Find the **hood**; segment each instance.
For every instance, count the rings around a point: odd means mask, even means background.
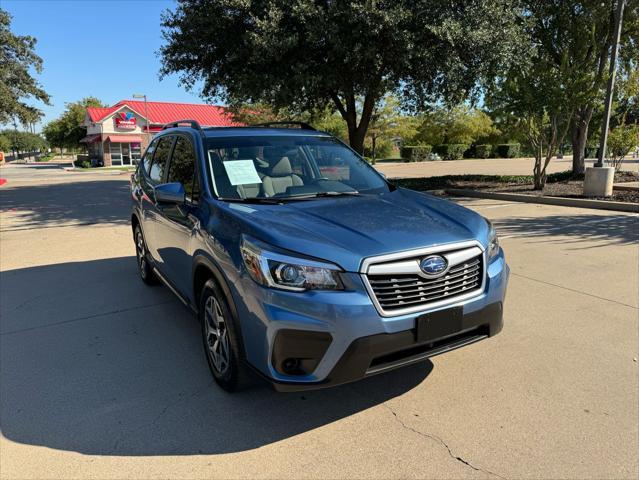
[[[247,225],[244,232],[258,239],[286,250],[300,253],[335,263],[347,271],[357,272],[362,260],[367,257],[436,245],[475,239],[486,245],[487,229],[486,223],[480,215],[455,203],[429,195],[404,189],[382,194],[294,201],[279,205],[252,205],[232,203],[228,205],[228,211]]]

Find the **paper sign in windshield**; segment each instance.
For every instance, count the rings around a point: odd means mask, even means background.
[[[230,182],[232,186],[261,183],[261,180],[255,168],[254,162],[251,160],[235,160],[231,161],[222,162],[226,171]]]

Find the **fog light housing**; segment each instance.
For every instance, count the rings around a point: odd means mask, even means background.
[[[332,342],[332,336],[327,332],[298,330],[290,329],[280,329],[276,335],[274,341],[271,360],[273,368],[280,374],[294,376],[310,375],[314,372]]]
[[[286,374],[293,375],[299,375],[304,373],[300,371],[300,359],[296,358],[286,358],[282,363],[282,369]]]

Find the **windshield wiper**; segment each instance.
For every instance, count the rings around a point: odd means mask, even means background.
[[[358,196],[362,194],[355,190],[349,191],[324,191],[305,194],[276,197],[253,197],[243,198],[221,197],[216,198],[221,201],[240,203],[261,204],[282,204],[288,201],[303,200],[322,197],[353,196]]]
[[[349,191],[324,191],[312,193],[298,195],[286,197],[284,198],[297,199],[304,199],[324,197],[352,196],[357,196],[362,195],[358,191],[354,190]]]
[[[217,200],[228,202],[242,203],[259,204],[279,204],[283,203],[281,198],[267,197],[255,197],[243,198],[221,197],[217,197]]]

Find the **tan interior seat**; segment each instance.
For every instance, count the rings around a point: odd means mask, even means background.
[[[239,194],[241,198],[250,198],[259,197],[262,189],[262,185],[258,183],[254,184],[250,184],[238,185],[237,188]],[[259,177],[263,177],[263,175],[258,172]]]
[[[260,196],[261,192],[261,183],[257,183],[253,184],[247,184],[237,185],[236,188],[237,192],[241,198],[252,198]],[[235,153],[234,158],[237,160],[251,160],[256,165],[256,157],[258,151],[256,147],[239,147]],[[257,173],[261,178],[264,174]]]
[[[262,178],[262,185],[265,196],[269,197],[278,194],[286,193],[287,188],[295,186],[303,186],[304,184],[301,178],[293,172],[289,158],[285,156],[280,158],[279,160],[272,165],[267,175]]]

